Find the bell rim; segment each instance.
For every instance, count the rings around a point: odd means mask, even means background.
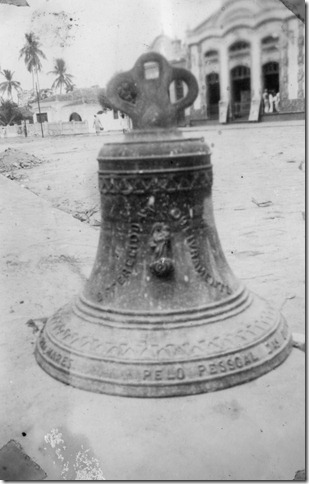
[[[38,364],[44,372],[51,376],[62,383],[86,391],[90,391],[94,393],[133,398],[166,398],[186,396],[205,393],[210,393],[243,384],[256,379],[264,375],[273,370],[280,365],[287,359],[293,349],[291,333],[289,333],[289,337],[284,344],[277,352],[245,369],[239,369],[235,372],[224,375],[215,375],[202,379],[191,379],[187,381],[172,381],[160,383],[156,381],[143,383],[138,381],[103,379],[90,374],[81,375],[76,372],[66,371],[58,367],[52,362],[46,359],[36,346],[35,351],[35,357]],[[205,359],[201,358],[199,361],[205,363]],[[196,363],[192,360],[187,363]],[[178,361],[173,363],[178,364],[182,363]],[[281,320],[285,321],[282,315]]]

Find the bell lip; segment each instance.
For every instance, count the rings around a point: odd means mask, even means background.
[[[261,362],[256,363],[248,368],[242,369],[238,368],[235,372],[224,375],[215,375],[202,379],[192,379],[184,381],[172,381],[159,383],[159,381],[149,382],[117,380],[99,378],[88,374],[83,375],[70,370],[66,371],[45,358],[36,345],[34,354],[37,362],[41,369],[61,383],[80,389],[94,393],[111,395],[132,398],[167,398],[193,395],[218,391],[240,385],[256,379],[270,372],[283,363],[289,356],[293,348],[291,332],[285,343],[277,352],[273,353]],[[235,354],[235,350],[230,352],[231,356]],[[201,362],[206,360],[201,359]]]

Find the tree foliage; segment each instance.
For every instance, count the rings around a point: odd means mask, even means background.
[[[32,74],[33,90],[35,90],[35,83],[34,79],[36,74],[38,84],[38,72],[41,71],[42,66],[41,59],[47,59],[44,53],[41,49],[41,45],[37,36],[32,32],[25,34],[26,42],[20,51],[19,58],[23,57],[26,65],[27,70]]]
[[[62,89],[64,85],[66,87],[66,91],[68,92],[73,89],[73,85],[72,78],[75,77],[67,72],[67,67],[65,61],[61,58],[56,58],[55,61],[54,66],[54,70],[49,72],[48,74],[52,74],[56,76],[56,78],[52,84],[52,88],[56,88],[56,89],[60,88],[60,94],[62,94]]]
[[[10,125],[19,121],[20,121],[25,118],[24,117],[18,105],[10,100],[3,100],[2,98],[0,106],[0,124],[6,126],[6,125]]]
[[[14,90],[18,92],[21,90],[20,82],[13,80],[13,78],[14,72],[10,71],[11,70],[4,69],[4,70],[0,72],[4,77],[5,81],[1,82],[0,85],[0,92],[5,95],[11,100],[12,100],[12,94],[13,90]]]
[[[41,71],[42,66],[41,59],[46,59],[44,52],[40,49],[41,45],[38,38],[33,32],[25,33],[26,42],[20,51],[20,55],[19,58],[23,57],[28,71],[30,72],[37,71],[35,72]]]

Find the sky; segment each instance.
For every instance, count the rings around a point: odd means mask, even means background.
[[[19,52],[25,42],[24,34],[33,31],[39,36],[47,60],[43,62],[42,72],[40,76],[40,88],[51,87],[54,77],[46,74],[53,69],[53,60],[58,57],[63,58],[66,62],[69,73],[74,75],[73,81],[77,87],[89,87],[95,85],[104,87],[115,72],[128,70],[133,66],[136,60],[147,48],[157,36],[163,33],[169,36],[184,39],[186,30],[194,27],[210,16],[213,12],[221,7],[222,0],[28,0],[30,7],[18,7],[0,4],[0,69],[8,69],[15,72],[14,79],[21,82],[23,89],[31,89],[32,85],[31,75],[27,72],[23,59],[19,59]]]

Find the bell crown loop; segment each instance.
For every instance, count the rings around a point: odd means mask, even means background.
[[[193,104],[198,94],[198,85],[196,80],[192,73],[185,69],[172,67],[163,56],[155,52],[151,52],[141,55],[132,69],[126,72],[118,74],[111,79],[106,88],[106,95],[112,106],[116,109],[128,115],[132,119],[133,127],[138,129],[157,128],[169,128],[176,125],[178,113]],[[172,104],[169,95],[169,87],[173,81],[183,81],[187,86],[187,92],[184,97]],[[101,98],[99,93],[99,102]]]

